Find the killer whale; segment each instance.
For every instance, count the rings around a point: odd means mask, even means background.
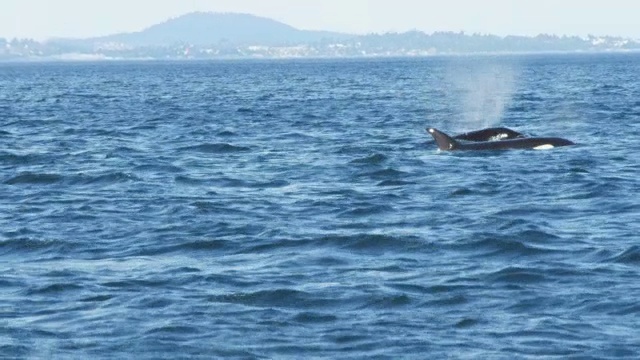
[[[478,142],[482,141],[486,141],[505,140],[525,137],[524,135],[518,132],[508,128],[502,127],[495,127],[474,131],[468,132],[461,134],[453,136],[454,139],[458,140],[473,141]]]
[[[494,141],[469,142],[467,143],[461,142],[434,128],[427,128],[427,132],[431,134],[435,140],[440,150],[493,150],[516,149],[548,149],[561,146],[573,145],[574,143],[566,139],[554,137],[517,138],[508,140]]]

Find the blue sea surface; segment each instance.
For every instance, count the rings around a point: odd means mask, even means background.
[[[184,62],[0,63],[0,358],[236,358],[241,359],[556,358],[640,359],[640,54],[604,54],[442,57],[398,59],[276,60]],[[471,152],[440,152],[425,129],[429,125],[451,134],[493,126],[506,126],[531,136],[558,136],[578,144],[554,149]]]

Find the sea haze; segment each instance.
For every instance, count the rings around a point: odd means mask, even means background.
[[[0,39],[0,61],[26,61],[107,59],[130,60],[143,59],[178,60],[231,59],[320,58],[412,56],[461,54],[567,52],[605,52],[640,51],[640,41],[613,36],[588,36],[584,38],[573,36],[540,35],[533,37],[512,35],[504,37],[486,34],[457,32],[436,32],[429,34],[419,31],[396,33],[358,35],[324,31],[301,30],[274,20],[247,14],[194,12],[186,14],[151,26],[141,31],[84,39],[78,38],[55,38],[40,42],[29,39]]]
[[[0,63],[0,358],[397,358],[640,358],[640,181],[640,54],[447,57],[395,59],[104,63]],[[494,125],[506,126],[529,135],[565,137],[578,145],[543,151],[440,152],[425,129],[428,125],[452,134]]]

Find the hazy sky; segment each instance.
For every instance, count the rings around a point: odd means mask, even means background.
[[[436,31],[458,31],[488,33],[504,36],[508,34],[523,35],[536,35],[540,33],[575,35],[614,35],[640,39],[640,0],[462,0],[295,0],[0,0],[0,38],[27,37],[40,40],[52,37],[85,37],[140,30],[169,18],[193,11],[242,12],[272,18],[301,29],[328,30],[355,33],[419,30],[429,33]]]

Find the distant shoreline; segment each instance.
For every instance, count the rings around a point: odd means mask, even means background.
[[[539,56],[588,56],[611,55],[631,55],[640,54],[640,49],[628,50],[590,51],[548,51],[526,52],[486,52],[464,53],[444,53],[428,55],[369,55],[347,56],[290,56],[268,57],[234,56],[203,58],[127,58],[123,57],[119,58],[99,56],[80,56],[24,57],[0,59],[0,64],[25,63],[120,63],[128,62],[143,63],[179,62],[184,63],[238,61],[294,61],[345,60],[396,60],[423,59],[489,57],[516,57]]]
[[[361,35],[321,31],[301,30],[271,19],[245,14],[223,13],[200,13],[196,12],[183,15],[151,26],[140,31],[83,39],[58,38],[40,42],[30,39],[0,39],[0,61],[35,61],[91,61],[205,60],[234,59],[367,58],[502,55],[537,54],[640,52],[640,40],[611,36],[590,36],[585,37],[542,34],[535,36],[500,36],[488,34],[442,31],[437,31],[430,34],[415,30],[399,33],[369,34]]]

